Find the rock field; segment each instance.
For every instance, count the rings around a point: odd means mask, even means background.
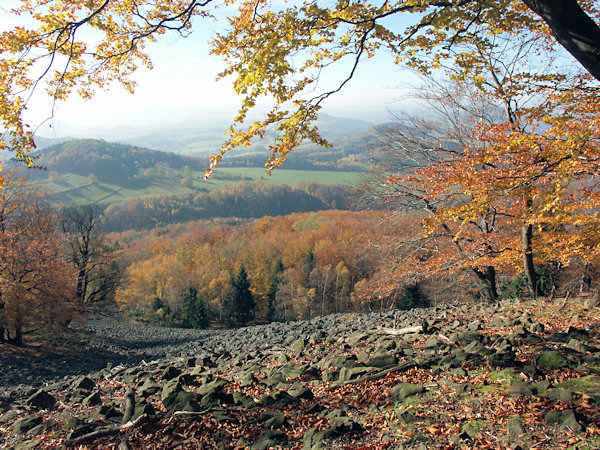
[[[506,302],[495,305],[469,304],[407,311],[366,314],[341,314],[284,324],[277,323],[232,330],[183,330],[130,325],[106,319],[90,320],[80,335],[87,339],[86,352],[48,355],[36,358],[23,352],[13,358],[6,349],[0,355],[2,366],[0,397],[0,448],[312,448],[562,448],[600,448],[600,345],[598,308],[589,306],[589,298],[580,298],[560,304]]]

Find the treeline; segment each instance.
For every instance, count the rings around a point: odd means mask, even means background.
[[[268,215],[273,216],[293,213],[333,209],[346,209],[350,207],[352,188],[346,185],[325,185],[313,182],[303,183],[297,188],[286,185],[271,185],[265,182],[251,181],[235,183],[221,189],[208,192],[200,192],[181,197],[176,197],[163,195],[149,197],[122,204],[112,204],[105,208],[103,214],[103,226],[108,231],[122,231],[130,229],[149,229],[173,223],[180,223],[195,220],[223,217],[256,218]]]
[[[391,290],[389,297],[372,298],[368,295],[370,281],[384,277],[380,252],[372,247],[372,243],[394,237],[397,226],[382,222],[383,213],[332,210],[275,217],[265,217],[252,221],[241,220],[236,224],[224,221],[194,222],[155,229],[145,233],[131,231],[110,236],[124,247],[123,256],[127,266],[122,284],[115,297],[119,305],[130,317],[169,325],[204,326],[211,322],[227,326],[269,321],[309,318],[316,315],[348,311],[366,311],[393,306],[409,308],[427,302],[416,286],[411,291]]]

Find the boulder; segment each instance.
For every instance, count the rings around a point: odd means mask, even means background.
[[[27,399],[26,402],[27,405],[35,408],[48,410],[53,408],[57,400],[51,395],[45,391],[40,389]]]
[[[198,402],[201,397],[199,394],[193,392],[183,391],[177,391],[163,399],[163,405],[169,413],[177,411],[184,411],[197,412],[202,410]]]
[[[536,365],[541,368],[549,370],[563,368],[569,366],[569,361],[566,356],[556,351],[547,351],[540,354],[536,361]]]
[[[519,436],[525,433],[526,431],[524,426],[521,420],[517,418],[513,418],[507,422],[507,431],[509,436]]]
[[[17,420],[14,424],[13,428],[13,432],[16,434],[22,435],[27,433],[35,427],[43,423],[42,417],[35,415],[30,415],[23,418]]]
[[[409,383],[399,383],[391,389],[391,394],[395,401],[402,401],[409,397],[425,392],[425,387],[417,384]]]
[[[86,391],[91,391],[96,387],[96,383],[86,376],[80,376],[73,382],[72,387],[75,389]]]

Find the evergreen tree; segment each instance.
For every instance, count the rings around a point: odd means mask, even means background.
[[[182,326],[188,328],[205,328],[208,324],[207,311],[203,299],[199,296],[196,288],[190,285],[187,290],[184,296],[184,300],[183,304],[184,308],[183,315]]]
[[[316,267],[316,261],[314,253],[312,248],[310,248],[304,260],[303,271],[303,282],[305,286],[309,285],[311,271]]]
[[[267,318],[269,322],[273,321],[274,317],[275,307],[275,301],[276,295],[281,278],[281,274],[284,270],[284,267],[281,258],[279,258],[276,263],[274,267],[271,279],[270,288],[268,295],[268,314]]]
[[[250,290],[250,282],[246,271],[244,265],[242,265],[235,276],[232,276],[231,283],[233,287],[232,309],[232,313],[231,317],[233,324],[240,326],[247,325],[254,317],[253,311],[255,304],[253,296]]]

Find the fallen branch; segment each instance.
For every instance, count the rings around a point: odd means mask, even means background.
[[[111,428],[98,430],[73,439],[66,442],[67,445],[73,445],[96,439],[107,436],[115,435],[128,430],[133,429],[141,425],[146,422],[149,418],[148,414],[144,414],[134,420],[119,426]]]
[[[569,297],[571,293],[572,292],[568,291],[564,299],[564,301],[560,307],[559,306],[558,311],[562,311],[565,307],[568,301]]]
[[[439,339],[445,343],[449,345],[453,345],[453,342],[447,337],[440,333],[438,336]]]
[[[339,384],[341,385],[356,384],[371,381],[377,380],[383,378],[389,374],[394,372],[398,372],[406,370],[417,366],[417,364],[414,360],[410,360],[398,365],[391,368],[380,371],[373,374],[363,376],[358,378],[354,380],[348,380]]]
[[[423,332],[423,326],[419,325],[417,326],[406,327],[401,329],[389,328],[380,327],[376,330],[378,334],[386,334],[398,336],[399,335],[410,334],[415,333],[419,333]]]

